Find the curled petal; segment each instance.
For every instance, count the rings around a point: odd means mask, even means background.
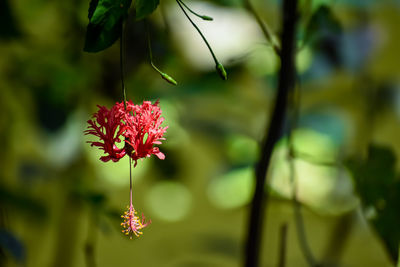
[[[159,152],[157,153],[154,154],[160,159],[163,160],[165,159],[165,155],[161,152]]]
[[[98,137],[101,141],[88,141],[93,146],[98,147],[104,151],[106,155],[99,159],[105,162],[111,160],[115,162],[122,158],[126,153],[123,148],[119,148],[114,144],[121,142],[120,138],[124,130],[124,125],[122,122],[123,113],[121,111],[119,102],[117,104],[110,109],[110,110],[103,106],[98,106],[99,108],[98,112],[95,113],[92,120],[88,120],[89,127],[85,132],[86,135],[93,135]]]

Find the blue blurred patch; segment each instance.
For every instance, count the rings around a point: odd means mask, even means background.
[[[22,263],[25,262],[26,256],[25,248],[22,242],[15,237],[15,235],[10,232],[6,230],[2,229],[1,231],[0,229],[0,247],[2,248],[12,256],[18,263]]]
[[[302,116],[299,121],[299,128],[303,127],[306,128],[310,128],[314,130],[325,134],[329,136],[335,144],[339,145],[344,143],[345,138],[346,134],[346,127],[345,123],[342,118],[334,114],[310,113],[312,114],[307,114]]]

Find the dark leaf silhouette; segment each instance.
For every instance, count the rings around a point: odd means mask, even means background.
[[[136,19],[139,20],[140,20],[146,17],[152,13],[157,7],[159,4],[159,0],[136,0],[135,4],[136,14]]]
[[[119,37],[121,33],[123,20],[126,18],[131,4],[131,0],[121,0],[117,1],[107,0],[92,0],[90,4],[88,13],[89,23],[87,27],[86,38],[85,40],[84,51],[89,52],[99,52],[111,46]]]
[[[353,174],[356,185],[357,191],[361,199],[364,209],[372,214],[370,220],[376,231],[382,239],[392,258],[396,261],[398,256],[398,249],[400,237],[400,214],[398,211],[398,203],[400,203],[400,181],[395,171],[395,165],[396,159],[392,150],[386,147],[374,146],[370,146],[367,159],[362,162],[354,160],[349,160],[347,164]]]

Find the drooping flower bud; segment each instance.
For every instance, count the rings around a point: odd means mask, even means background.
[[[216,69],[219,75],[223,80],[227,80],[227,74],[222,64],[220,63],[219,63],[216,65]]]

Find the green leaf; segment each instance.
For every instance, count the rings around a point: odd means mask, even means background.
[[[352,172],[355,182],[357,191],[362,202],[363,208],[371,214],[370,218],[370,222],[374,227],[376,231],[382,239],[390,255],[395,263],[398,256],[398,249],[400,238],[400,214],[398,208],[400,201],[400,180],[395,170],[395,165],[396,161],[395,156],[392,150],[388,148],[376,146],[370,146],[367,159],[363,162],[355,160],[348,160],[347,165]]]
[[[84,51],[89,52],[99,52],[111,46],[119,37],[121,33],[122,23],[127,16],[131,4],[131,0],[92,0],[90,3],[88,13],[89,23],[87,27],[86,38],[85,40]]]
[[[85,43],[84,47],[84,51],[89,52],[99,52],[111,46],[119,38],[121,34],[122,20],[112,28],[108,30],[101,26],[95,25],[89,23],[87,29]]]
[[[93,13],[93,15],[90,19],[90,23],[97,25],[98,24],[102,24],[106,18],[107,14],[107,13],[109,10],[109,9],[103,6],[98,6]]]
[[[159,4],[159,0],[136,0],[135,4],[136,14],[136,20],[140,20],[146,17],[152,13],[157,7]]]
[[[90,19],[93,15],[94,11],[95,11],[98,4],[99,0],[92,0],[89,5],[88,14],[88,19],[89,17],[89,21]]]

